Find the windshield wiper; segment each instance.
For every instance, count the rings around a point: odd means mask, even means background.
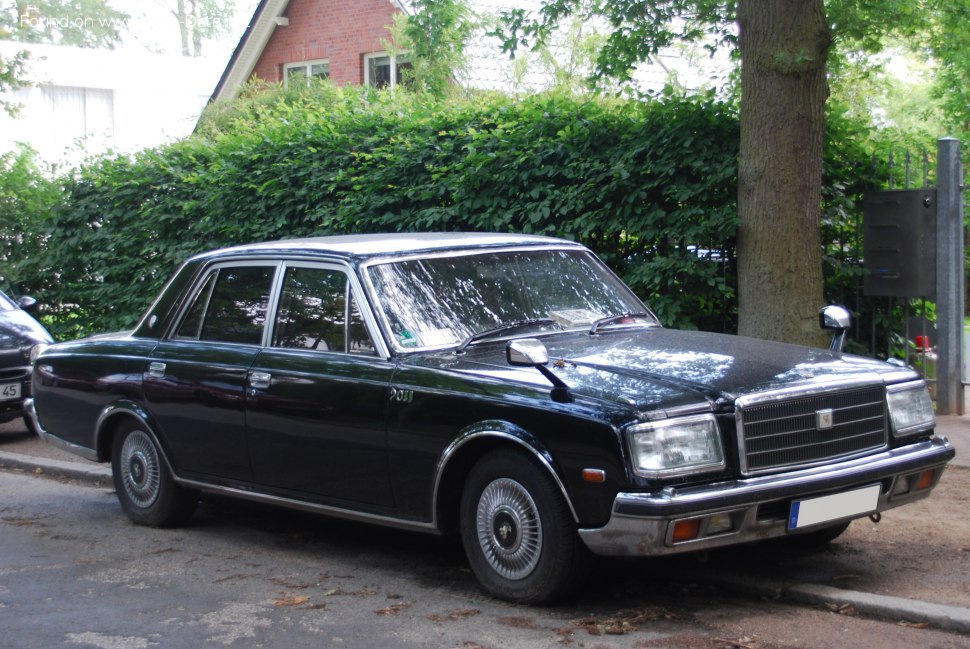
[[[595,321],[589,329],[588,334],[593,335],[598,334],[599,328],[615,324],[639,324],[642,326],[653,326],[649,324],[637,323],[624,323],[623,321],[627,319],[642,317],[650,318],[652,316],[645,312],[636,312],[623,314],[601,318]]]
[[[466,347],[476,341],[502,334],[510,333],[519,329],[537,326],[547,326],[557,324],[554,320],[547,318],[540,318],[536,319],[526,319],[503,324],[496,327],[484,330],[471,335],[463,341],[455,351],[456,355],[462,353]]]

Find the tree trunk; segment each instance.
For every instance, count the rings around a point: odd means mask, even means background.
[[[186,57],[190,56],[189,45],[189,25],[185,5],[185,0],[177,0],[177,10],[176,17],[179,25],[181,40],[181,55]]]
[[[202,53],[202,20],[200,4],[200,0],[190,0],[191,5],[192,25],[193,53],[193,57],[201,57]]]
[[[829,93],[825,73],[831,37],[822,0],[738,0],[739,45],[742,63],[738,207],[740,223],[738,242],[739,334],[824,347],[825,337],[819,329],[817,313],[823,302],[820,227],[825,102]]]

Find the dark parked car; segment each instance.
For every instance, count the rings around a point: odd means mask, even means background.
[[[590,555],[663,555],[791,535],[822,540],[837,536],[850,521],[925,497],[934,489],[954,448],[934,434],[934,413],[924,382],[908,369],[839,352],[708,333],[665,330],[642,302],[584,246],[546,237],[481,234],[433,234],[313,238],[249,245],[198,255],[184,264],[132,331],[54,345],[39,355],[34,373],[34,410],[42,436],[97,462],[111,461],[118,496],[125,513],[138,524],[174,525],[190,517],[201,490],[430,533],[459,531],[472,569],[489,593],[514,601],[543,602],[562,597],[580,584]],[[828,308],[821,320],[840,337],[848,325],[845,310]]]
[[[31,352],[38,344],[49,344],[54,341],[48,331],[28,313],[37,304],[33,298],[25,296],[15,301],[0,291],[0,422],[7,422],[24,415],[24,400],[30,395],[31,383]],[[31,421],[26,418],[26,422],[30,427]]]

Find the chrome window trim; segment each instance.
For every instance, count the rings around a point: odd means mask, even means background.
[[[786,470],[812,468],[831,463],[833,458],[811,462],[757,470],[749,470],[744,432],[744,409],[748,407],[773,403],[806,397],[811,397],[856,389],[882,387],[884,400],[887,387],[879,375],[873,374],[864,378],[840,379],[816,385],[790,387],[743,395],[735,399],[735,433],[737,440],[739,455],[739,472],[746,477],[757,476],[780,472]],[[839,457],[837,461],[849,461],[888,448],[889,440],[888,405],[885,424],[887,434],[884,442],[881,446]]]
[[[236,343],[224,341],[201,341],[197,338],[182,338],[175,336],[188,311],[195,302],[190,299],[185,299],[179,308],[177,315],[172,320],[167,330],[160,336],[159,340],[179,342],[204,342],[208,344],[260,347],[265,347],[268,329],[267,324],[271,316],[277,288],[282,261],[278,258],[266,258],[264,259],[238,259],[234,260],[220,259],[205,265],[201,268],[185,293],[186,298],[191,298],[202,286],[213,271],[228,267],[275,267],[274,275],[269,285],[270,293],[267,303],[266,320],[263,326],[260,344],[242,343]]]
[[[334,260],[313,261],[308,259],[295,259],[283,258],[281,261],[283,268],[280,270],[275,288],[275,300],[272,311],[272,322],[275,323],[285,272],[289,268],[318,268],[343,272],[347,280],[345,286],[349,287],[354,295],[366,329],[374,344],[376,357],[386,361],[390,358],[390,354],[378,327],[377,322],[368,301],[360,299],[364,294],[359,277],[350,264],[344,261]],[[272,347],[272,327],[268,327],[268,338],[264,347]],[[347,323],[345,338],[349,336],[349,324],[350,320],[349,315],[344,319]],[[349,314],[350,300],[346,300],[345,314]],[[356,355],[347,352],[343,352],[350,356]],[[365,357],[369,355],[360,355]]]
[[[643,308],[643,312],[648,313],[660,323],[659,319],[613,271],[588,248],[578,243],[568,244],[504,245],[495,247],[467,248],[431,252],[417,253],[369,258],[360,264],[360,278],[367,290],[367,296],[372,305],[381,332],[391,352],[395,354],[405,354],[452,349],[459,346],[460,342],[450,344],[410,348],[401,348],[395,341],[385,314],[384,314],[378,294],[371,280],[369,269],[374,266],[417,260],[463,257],[486,254],[516,252],[557,251],[575,251],[588,253],[611,277],[615,278],[633,300]],[[589,329],[586,327],[563,331],[576,331]]]

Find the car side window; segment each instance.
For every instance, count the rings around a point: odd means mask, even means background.
[[[238,267],[224,267],[212,272],[203,283],[176,334],[177,338],[261,345],[263,328],[265,323],[271,285],[275,270],[274,266],[242,266]]]
[[[195,296],[176,334],[177,338],[198,340],[200,336],[206,308],[209,302],[218,271],[213,271],[208,275]]]
[[[288,267],[284,278],[279,308],[274,327],[273,345],[279,347],[370,354],[374,354],[374,348],[350,290],[347,275],[339,270],[310,267]]]
[[[353,290],[350,290],[350,307],[349,311],[350,323],[348,339],[348,353],[364,355],[376,355],[376,349],[365,325],[358,304],[357,298]]]

